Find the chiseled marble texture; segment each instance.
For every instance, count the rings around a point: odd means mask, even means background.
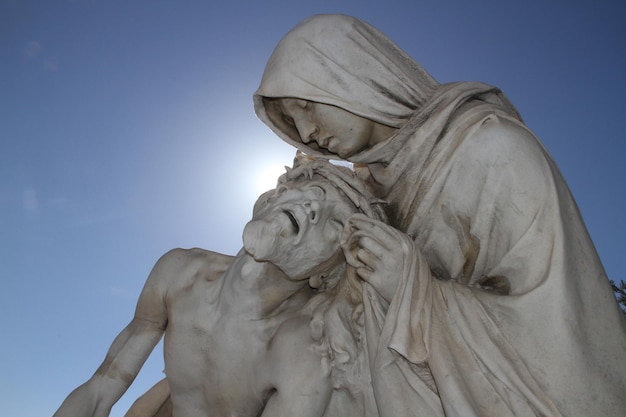
[[[626,363],[626,324],[572,196],[555,163],[499,88],[476,82],[440,84],[381,32],[356,18],[340,15],[316,15],[299,24],[282,39],[270,58],[254,99],[257,115],[281,138],[309,155],[351,161],[379,197],[388,201],[389,223],[402,233],[383,233],[380,227],[365,240],[361,235],[353,240],[354,250],[377,248],[377,259],[361,258],[369,270],[358,275],[378,290],[365,297],[365,327],[376,402],[381,415],[391,417],[408,415],[451,416],[511,415],[618,416],[626,410]],[[346,134],[323,106],[334,106],[354,116],[366,119],[353,123],[354,131]],[[379,124],[395,129],[393,134],[381,137]],[[383,262],[394,257],[403,262]]]
[[[350,278],[340,244],[344,226],[354,213],[384,220],[384,213],[351,170],[303,157],[294,168],[282,177],[277,188],[262,195],[256,203],[253,218],[244,229],[244,248],[234,257],[200,249],[174,249],[163,256],[155,265],[140,296],[134,318],[114,341],[103,363],[92,377],[68,396],[55,416],[105,416],[130,384],[157,342],[164,334],[165,379],[136,401],[127,416],[296,416],[362,416],[372,396],[362,342],[360,313],[362,285],[354,275]]]
[[[626,325],[574,200],[553,160],[500,89],[478,82],[439,83],[375,27],[346,15],[316,15],[300,23],[282,39],[270,57],[254,101],[256,113],[280,138],[300,150],[293,167],[280,179],[277,188],[261,196],[243,233],[244,247],[235,257],[199,249],[169,251],[157,262],[140,296],[135,317],[114,341],[104,361],[93,377],[69,395],[55,416],[105,416],[130,383],[157,342],[165,335],[166,378],[141,397],[128,412],[128,417],[255,416],[384,416],[621,416],[626,408]],[[326,158],[352,161],[354,169],[329,164]]]

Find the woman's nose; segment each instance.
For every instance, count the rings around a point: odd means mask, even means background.
[[[303,143],[307,144],[312,141],[316,141],[318,138],[319,130],[317,126],[313,123],[307,120],[304,120],[297,124],[297,129],[301,139]]]

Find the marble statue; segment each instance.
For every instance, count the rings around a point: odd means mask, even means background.
[[[386,200],[390,227],[381,223],[347,224],[344,253],[360,280],[364,281],[363,308],[366,348],[377,411],[384,417],[421,416],[622,416],[626,409],[626,323],[616,303],[604,271],[570,191],[550,155],[523,122],[518,112],[499,89],[479,82],[439,83],[380,31],[359,19],[342,15],[316,15],[300,23],[282,39],[269,59],[254,101],[257,116],[281,138],[310,156],[350,161],[378,198]]]
[[[108,416],[112,406],[126,390],[163,334],[166,378],[139,400],[127,415],[132,416],[330,416],[365,416],[375,407],[362,344],[362,284],[352,269],[350,274],[341,247],[344,227],[354,219],[361,224],[384,220],[384,212],[350,169],[304,157],[280,179],[277,188],[261,196],[255,205],[253,217],[243,232],[244,248],[234,257],[200,249],[170,251],[157,262],[149,276],[139,298],[134,318],[113,342],[104,361],[92,378],[71,393],[54,417]]]

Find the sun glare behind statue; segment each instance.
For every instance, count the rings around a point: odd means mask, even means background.
[[[256,194],[260,195],[265,192],[276,187],[277,180],[285,171],[285,165],[277,164],[272,164],[265,167],[259,172],[256,183]]]

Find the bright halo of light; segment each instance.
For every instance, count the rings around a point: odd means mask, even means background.
[[[264,168],[259,172],[256,184],[256,194],[259,195],[267,191],[276,187],[278,177],[285,173],[285,165],[273,164],[274,165],[269,165]]]

